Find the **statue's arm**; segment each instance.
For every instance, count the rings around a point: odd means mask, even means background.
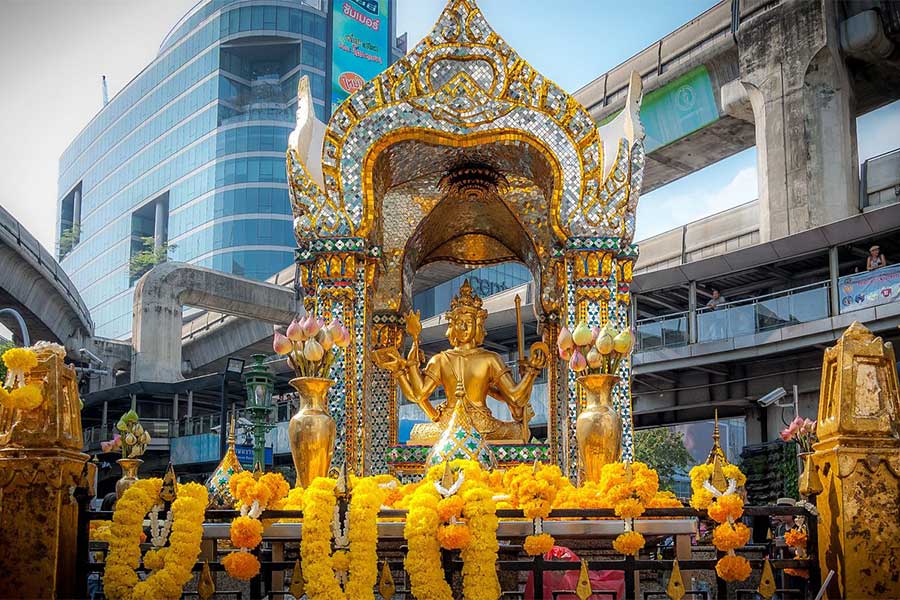
[[[405,396],[415,403],[419,405],[429,418],[433,421],[439,420],[440,414],[431,404],[428,399],[438,386],[438,380],[430,375],[423,377],[418,365],[418,361],[409,360],[405,369],[400,370],[396,375],[401,389]],[[438,368],[433,357],[426,367],[426,374]]]
[[[526,367],[519,382],[515,382],[511,375],[509,370],[497,359],[497,365],[494,366],[500,373],[493,383],[493,387],[497,390],[505,402],[516,407],[521,407],[527,404],[530,400],[532,389],[535,381],[541,370],[534,368]]]

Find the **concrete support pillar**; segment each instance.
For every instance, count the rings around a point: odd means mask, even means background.
[[[166,241],[166,235],[167,209],[165,201],[161,199],[156,201],[155,205],[154,228],[154,248],[159,249]]]
[[[136,411],[137,406],[136,394],[131,393],[133,394],[130,394],[130,409]]]
[[[78,227],[80,228],[81,214],[82,202],[81,197],[81,193],[80,189],[76,189],[73,196],[73,211],[72,224],[73,228]]]
[[[689,335],[689,343],[696,343],[698,339],[697,324],[697,285],[696,281],[691,281],[689,284],[689,295],[688,299],[689,303],[688,325]]]
[[[840,297],[838,285],[840,275],[839,270],[839,259],[837,247],[830,247],[829,252],[830,299],[830,312],[831,316],[837,316],[840,312]]]
[[[193,391],[189,390],[187,394],[187,409],[186,418],[190,419],[193,415]]]
[[[179,417],[179,396],[176,392],[173,397],[173,405],[172,420],[177,421]]]
[[[108,423],[108,401],[104,401],[102,407],[101,427],[104,431]]]
[[[847,69],[840,51],[840,37],[837,31],[837,4],[828,2],[781,3],[779,9],[763,13],[741,28],[738,39],[740,80],[746,89],[753,111],[757,145],[761,241],[779,238],[850,216],[857,212],[858,167],[854,100]]]

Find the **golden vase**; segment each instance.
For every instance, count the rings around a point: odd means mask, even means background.
[[[126,490],[132,486],[138,479],[138,470],[143,461],[142,459],[132,458],[123,458],[116,461],[122,468],[123,474],[121,478],[116,483],[115,489],[117,499],[121,499]]]
[[[289,383],[298,393],[300,400],[299,410],[290,420],[288,431],[293,461],[297,475],[297,485],[306,488],[317,477],[326,477],[331,463],[336,436],[336,424],[327,407],[327,394],[334,380],[312,377],[293,378]]]
[[[799,457],[802,465],[802,469],[799,475],[798,482],[799,493],[805,497],[815,496],[823,492],[823,486],[819,477],[817,468],[813,461],[814,452],[800,452]]]
[[[576,435],[580,468],[583,474],[582,481],[599,482],[602,467],[609,463],[618,461],[621,455],[622,425],[621,418],[611,403],[612,390],[620,380],[619,376],[606,374],[580,376],[577,381],[586,394],[586,404],[576,419]]]

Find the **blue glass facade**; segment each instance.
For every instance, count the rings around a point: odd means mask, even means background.
[[[331,54],[328,45],[328,0],[208,0],[200,2],[167,34],[156,59],[119,92],[76,137],[60,158],[58,227],[61,262],[90,308],[98,336],[118,338],[130,337],[134,278],[128,267],[131,257],[145,247],[143,238],[154,237],[173,246],[170,258],[262,280],[291,264],[295,245],[284,164],[288,136],[294,125],[297,80],[305,74],[310,77],[315,110],[322,121],[328,112],[326,73]]]
[[[463,282],[468,280],[474,292],[483,299],[503,291],[532,281],[532,275],[524,264],[513,262],[506,262],[500,264],[476,269],[418,293],[413,296],[413,309],[421,312],[421,318],[426,319],[445,312],[449,309],[451,299],[457,294]]]

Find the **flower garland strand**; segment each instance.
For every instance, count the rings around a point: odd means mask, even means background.
[[[568,482],[556,465],[543,465],[539,463],[533,466],[520,465],[506,472],[503,477],[503,484],[510,497],[510,501],[514,507],[522,509],[525,517],[533,521],[533,534],[526,537],[524,547],[526,553],[533,556],[548,553],[556,542],[552,536],[542,531],[543,519],[548,517],[559,492]]]
[[[237,580],[248,581],[258,574],[261,566],[257,557],[249,552],[261,543],[264,526],[259,517],[268,506],[281,504],[291,491],[288,483],[280,473],[266,473],[257,478],[251,471],[242,471],[230,477],[229,490],[240,508],[241,515],[234,520],[230,527],[230,536],[232,543],[239,550],[226,555],[222,561],[228,574]]]
[[[0,387],[0,405],[13,410],[32,410],[39,407],[44,401],[41,385],[33,383],[27,383],[27,376],[38,364],[37,354],[30,348],[20,348],[16,347],[6,350],[1,357],[7,370],[6,380]]]
[[[735,550],[746,545],[750,538],[750,529],[738,520],[743,514],[743,499],[735,492],[746,483],[746,477],[737,466],[726,464],[720,468],[727,483],[727,487],[723,492],[711,484],[716,467],[715,463],[695,466],[690,472],[692,492],[691,506],[698,510],[706,509],[710,518],[720,524],[713,530],[713,543],[718,550],[727,553],[716,563],[716,571],[719,577],[726,581],[745,581],[750,575],[752,570],[748,559],[735,554]]]
[[[346,540],[350,550],[337,550],[332,555],[331,544],[334,533],[332,525],[333,516],[337,507],[336,480],[328,478],[316,478],[304,492],[304,526],[300,549],[305,585],[305,592],[310,600],[338,600],[342,598],[357,600],[374,599],[374,588],[378,579],[377,560],[377,515],[389,492],[389,487],[381,487],[381,477],[352,478],[352,491],[348,512],[348,526],[346,530]],[[344,590],[335,575],[336,571],[349,573]]]
[[[103,581],[106,595],[112,600],[154,599],[173,600],[181,597],[184,585],[192,578],[192,569],[200,553],[203,520],[208,499],[205,487],[195,483],[178,485],[177,496],[171,507],[172,518],[170,543],[168,547],[148,552],[143,565],[152,571],[145,581],[140,581],[136,572],[141,561],[140,540],[143,529],[143,517],[156,505],[162,484],[162,479],[137,480],[118,501],[108,535],[109,549]]]
[[[623,519],[625,531],[613,541],[614,549],[624,555],[635,555],[645,546],[645,540],[642,534],[633,530],[633,520],[643,514],[648,504],[652,503],[658,494],[659,482],[657,472],[641,462],[628,463],[619,462],[603,465],[598,490],[604,504],[613,508],[616,515]]]

